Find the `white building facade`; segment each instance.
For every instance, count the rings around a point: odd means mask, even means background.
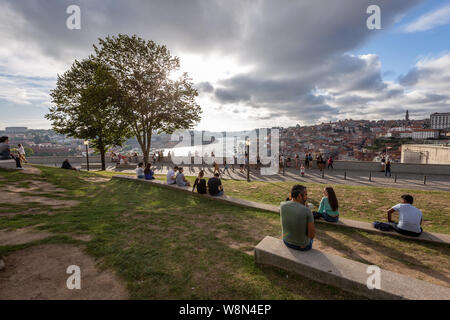
[[[450,127],[450,113],[435,113],[431,114],[430,119],[431,128],[434,129],[440,130],[445,129],[449,129]]]

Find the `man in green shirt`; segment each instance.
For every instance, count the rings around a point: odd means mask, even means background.
[[[284,243],[289,247],[297,250],[306,251],[312,248],[313,239],[315,236],[314,219],[311,210],[306,206],[307,196],[307,192],[306,187],[299,185],[294,185],[290,194],[290,200],[288,201],[281,202],[280,207],[280,213],[282,229],[282,235]]]

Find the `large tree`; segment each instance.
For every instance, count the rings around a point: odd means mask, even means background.
[[[188,76],[185,72],[176,79],[174,75],[180,68],[179,58],[171,55],[170,51],[163,45],[159,45],[152,41],[146,41],[136,36],[118,35],[99,40],[99,46],[94,46],[96,54],[102,63],[108,66],[118,81],[122,90],[127,97],[127,103],[122,113],[124,120],[129,123],[131,131],[135,135],[144,155],[144,161],[148,164],[151,145],[151,138],[153,133],[171,133],[178,129],[191,129],[200,119],[201,109],[194,99],[199,95]]]
[[[106,66],[100,63],[94,56],[81,61],[76,60],[68,71],[58,78],[56,88],[51,91],[53,105],[45,117],[50,120],[55,131],[73,137],[90,141],[90,144],[100,152],[102,165],[102,170],[105,170],[105,154],[109,146],[122,145],[126,138],[131,136],[128,123],[124,122],[121,113],[126,102],[126,98],[122,93],[117,80]]]

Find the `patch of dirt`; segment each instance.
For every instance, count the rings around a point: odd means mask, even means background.
[[[32,166],[28,164],[24,164],[22,165],[24,169],[24,170],[20,171],[27,174],[33,174],[40,175],[42,174],[41,170]]]
[[[71,207],[80,203],[74,200],[60,200],[52,198],[47,197],[33,196],[23,196],[18,193],[12,192],[6,192],[0,192],[0,203],[18,204],[35,203],[39,203],[43,205],[57,207]]]
[[[52,215],[52,213],[47,212],[43,212],[42,209],[36,208],[29,208],[29,209],[19,212],[0,212],[0,217],[3,216],[12,216],[17,215],[34,214],[47,214]]]
[[[82,180],[89,182],[101,183],[108,182],[112,179],[111,178],[105,177],[81,177]]]
[[[6,190],[10,192],[32,192],[37,194],[44,193],[53,193],[57,194],[67,191],[64,189],[55,187],[55,186],[47,182],[41,181],[27,181],[28,185],[27,187],[19,187],[15,185],[10,185],[6,186]]]
[[[52,234],[40,231],[33,228],[24,228],[10,231],[4,230],[0,230],[0,245],[12,245],[23,244],[38,240],[44,239],[52,235]]]
[[[76,240],[85,241],[87,242],[92,240],[92,236],[87,234],[79,234],[77,235],[72,235],[72,238]]]
[[[103,271],[98,270],[94,259],[83,253],[81,249],[72,245],[51,245],[34,246],[11,254],[5,257],[6,267],[0,274],[0,300],[14,300],[18,299],[35,300],[51,300],[58,299],[69,300],[73,299],[82,300],[100,299],[111,300],[128,298],[128,293],[121,281],[113,272],[107,270]],[[67,281],[71,274],[66,273],[67,268],[72,265],[80,267],[81,279],[81,289],[68,290]]]

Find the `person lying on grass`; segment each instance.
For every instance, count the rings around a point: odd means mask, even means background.
[[[287,247],[297,250],[306,251],[311,249],[315,235],[314,219],[311,210],[306,206],[307,196],[307,188],[301,185],[293,185],[288,201],[284,201],[280,203],[280,214],[282,229],[282,235],[283,241]]]
[[[331,187],[326,187],[323,192],[324,196],[321,200],[319,207],[317,212],[313,212],[314,219],[318,219],[322,218],[328,222],[338,222],[339,217],[339,213],[338,209],[339,207],[337,198],[334,189]]]

